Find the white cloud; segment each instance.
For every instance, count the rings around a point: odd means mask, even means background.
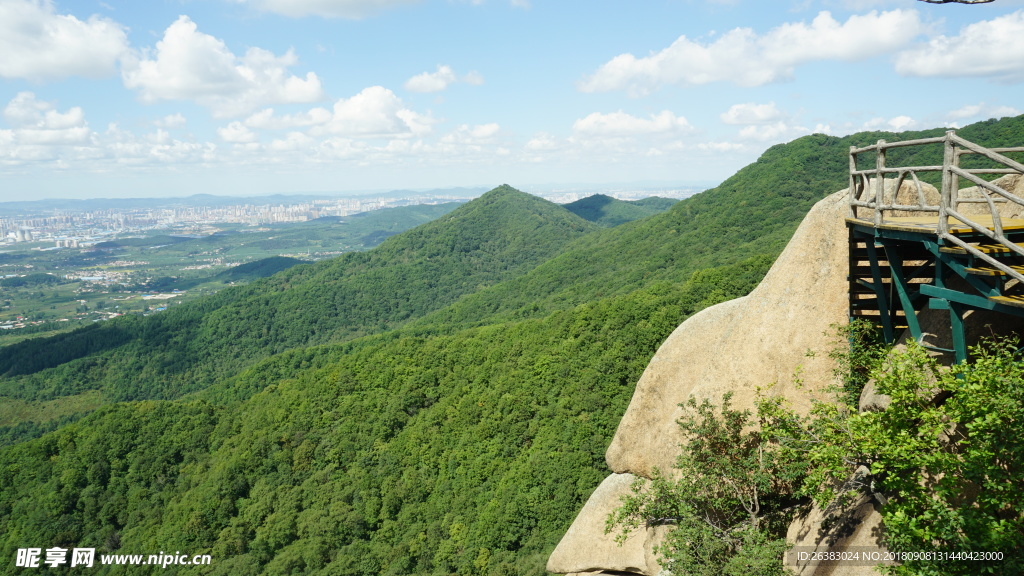
[[[900,115],[889,120],[888,124],[895,131],[904,131],[912,128],[916,125],[916,121],[910,117],[905,115]]]
[[[299,132],[291,132],[283,138],[273,140],[268,148],[275,152],[294,152],[311,148],[315,142],[311,137]]]
[[[258,141],[258,136],[247,127],[240,122],[236,121],[217,129],[217,133],[220,138],[226,142],[239,143],[250,143]]]
[[[51,103],[39,101],[32,92],[21,92],[14,97],[3,110],[3,116],[13,129],[3,131],[5,141],[14,146],[88,145],[92,134],[85,120],[84,113],[80,107],[72,107],[66,112],[58,112]]]
[[[98,172],[116,170],[125,166],[135,167],[174,166],[181,164],[208,163],[216,160],[217,145],[206,142],[190,142],[173,139],[165,129],[159,128],[154,132],[140,135],[122,130],[112,123],[103,134],[95,132],[88,126],[83,109],[74,107],[62,112],[51,103],[38,100],[32,92],[21,92],[3,108],[3,117],[9,125],[10,129],[0,129],[0,165],[19,166],[42,163],[47,171],[72,169],[89,172]]]
[[[311,15],[331,18],[335,17],[353,19],[360,19],[389,8],[418,3],[419,0],[234,0],[241,3],[248,4],[260,10],[297,18]]]
[[[767,124],[777,120],[783,117],[782,112],[777,109],[774,102],[766,104],[745,103],[731,106],[729,110],[720,115],[721,120],[726,124],[741,125]]]
[[[1024,12],[1018,11],[991,20],[972,23],[962,29],[956,37],[940,36],[933,38],[928,42],[905,51],[896,57],[896,71],[906,76],[943,77],[987,77],[1000,82],[1013,83],[1024,81]]]
[[[186,125],[187,122],[185,117],[180,113],[174,113],[176,114],[166,116],[154,122],[154,125],[159,128],[171,129],[176,128],[180,128]]]
[[[414,76],[405,82],[404,88],[409,91],[425,93],[436,92],[442,91],[452,84],[459,81],[473,85],[479,85],[483,83],[483,77],[478,73],[474,71],[467,74],[460,80],[451,67],[446,65],[439,65],[434,73],[426,72]]]
[[[911,129],[917,127],[917,122],[909,116],[904,115],[900,115],[895,117],[887,119],[883,117],[876,117],[864,123],[861,130],[868,131],[881,130],[897,132]]]
[[[128,43],[124,27],[114,21],[94,15],[84,22],[71,15],[57,14],[51,0],[3,0],[0,6],[0,77],[40,80],[77,76],[96,78],[115,74],[117,61],[128,52]]]
[[[252,128],[278,130],[322,125],[330,122],[332,115],[331,111],[321,107],[317,107],[306,112],[275,117],[273,108],[267,108],[253,114],[244,120],[245,125]]]
[[[124,64],[122,75],[126,87],[139,90],[144,102],[155,102],[161,100],[192,100],[211,109],[215,116],[226,117],[244,114],[264,105],[278,103],[307,103],[321,100],[325,97],[319,78],[311,72],[303,79],[288,73],[286,69],[297,64],[297,57],[290,51],[281,57],[259,48],[250,48],[242,58],[234,55],[220,39],[197,31],[197,25],[186,16],[180,16],[165,32],[162,40],[157,43],[155,59],[147,56]]]
[[[101,136],[100,146],[94,151],[92,160],[89,164],[89,169],[120,169],[124,167],[149,168],[156,166],[171,167],[182,165],[208,164],[218,161],[218,149],[215,144],[207,142],[191,142],[174,139],[158,130],[157,134],[139,136],[133,133],[122,130],[113,123]],[[69,160],[82,162],[83,157],[70,154],[64,157]]]
[[[967,105],[957,109],[947,112],[945,116],[952,121],[970,118],[999,118],[1009,116],[1016,116],[1022,113],[1020,110],[1007,106],[994,106],[983,103]],[[952,122],[946,122],[945,125],[952,125]]]
[[[811,132],[805,127],[796,125],[792,125],[785,121],[780,120],[775,122],[764,124],[755,124],[746,126],[739,131],[739,138],[746,140],[751,140],[763,142],[777,142],[788,141]]]
[[[784,142],[811,133],[828,130],[827,126],[817,125],[813,131],[798,124],[787,114],[777,108],[773,101],[766,104],[746,103],[733,105],[725,112],[720,115],[722,122],[726,124],[742,126],[737,134],[741,141],[772,142]]]
[[[837,22],[829,12],[822,12],[809,24],[803,22],[783,24],[760,36],[751,28],[737,28],[725,33],[712,42],[695,41],[683,36],[662,51],[640,58],[630,54],[619,55],[603,65],[591,76],[579,84],[579,89],[585,92],[624,90],[635,96],[643,95],[665,84],[703,84],[728,81],[741,86],[755,86],[791,79],[796,67],[807,62],[827,60],[858,60],[889,53],[906,45],[926,29],[915,10],[893,10],[880,13],[873,11],[864,15],[853,15],[844,23]]]
[[[527,151],[534,152],[547,152],[556,150],[562,147],[563,143],[561,142],[552,135],[547,133],[540,133],[527,142],[524,147]]]
[[[692,127],[684,117],[678,116],[667,110],[651,115],[649,119],[644,119],[620,111],[607,114],[593,113],[576,121],[573,126],[574,132],[581,135],[605,137],[626,137],[644,135],[668,135],[691,132]]]
[[[424,72],[413,77],[406,81],[404,85],[405,89],[416,92],[436,92],[444,90],[450,84],[457,80],[456,75],[450,66],[438,66],[437,71],[433,73]]]
[[[311,129],[311,135],[330,134],[367,137],[402,137],[421,136],[429,133],[436,121],[428,115],[423,115],[406,108],[402,102],[392,91],[380,86],[374,86],[365,89],[349,99],[339,99],[333,106],[330,120]]]
[[[747,147],[742,143],[722,141],[720,142],[705,142],[697,144],[696,148],[703,151],[718,152],[731,152],[743,150]]]
[[[967,118],[978,116],[981,112],[983,108],[981,104],[977,104],[975,105],[966,105],[958,109],[947,112],[947,117],[957,120]]]
[[[453,132],[448,134],[441,138],[441,142],[447,144],[475,144],[484,143],[492,140],[500,131],[500,126],[496,123],[489,123],[487,124],[472,126],[465,124],[461,125]]]
[[[4,117],[11,125],[18,126],[30,126],[40,124],[43,120],[45,113],[53,110],[53,105],[49,103],[37,100],[34,93],[30,92],[20,92],[8,103],[3,112]]]

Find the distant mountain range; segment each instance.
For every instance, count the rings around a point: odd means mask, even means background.
[[[315,193],[278,194],[259,196],[228,196],[201,194],[179,197],[139,198],[49,199],[0,202],[0,216],[7,216],[30,211],[69,210],[85,211],[103,209],[134,209],[176,207],[218,207],[244,204],[259,205],[290,204],[320,200],[330,200],[342,198],[362,198],[366,199],[415,197],[422,196],[448,196],[467,199],[480,195],[486,188],[447,188],[421,191],[398,190],[375,193]]]

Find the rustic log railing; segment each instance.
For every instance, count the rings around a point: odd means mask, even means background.
[[[1024,164],[1007,157],[1003,153],[1024,152],[1024,147],[1000,148],[986,148],[960,137],[953,131],[948,131],[945,136],[889,143],[881,139],[874,145],[858,148],[851,146],[849,154],[849,218],[858,218],[857,208],[865,208],[872,212],[869,221],[879,228],[887,223],[886,212],[895,210],[936,214],[935,232],[944,244],[958,246],[979,260],[983,261],[1010,277],[1024,284],[1024,275],[952,233],[949,219],[952,218],[970,228],[973,233],[991,239],[1013,253],[1024,256],[1024,247],[1008,239],[1004,232],[1003,221],[997,205],[1011,202],[1024,207],[1024,199],[983,178],[978,175],[1024,174]],[[894,147],[943,145],[943,164],[935,166],[890,167],[886,165],[886,152]],[[926,172],[942,172],[939,205],[928,205],[918,174]],[[988,205],[992,225],[980,223],[964,214],[960,206],[968,203],[983,203]],[[976,154],[986,157],[1002,167],[992,168],[961,168],[960,156]],[[916,186],[917,204],[896,204],[899,190],[909,175]],[[982,198],[959,198],[959,178],[975,183],[981,193]],[[858,169],[857,155],[874,152],[875,164],[874,168]],[[892,174],[895,178],[891,199],[887,202],[884,196],[886,176],[893,182]]]

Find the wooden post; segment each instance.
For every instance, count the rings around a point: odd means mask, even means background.
[[[880,226],[882,222],[882,209],[884,198],[884,170],[886,162],[885,140],[878,140],[876,147],[876,161],[875,204],[874,222],[875,226]]]
[[[950,200],[949,207],[959,212],[958,200],[959,192],[959,176],[950,170]],[[954,139],[955,131],[949,131],[948,137],[952,151],[952,167],[960,168],[959,161],[961,154],[961,150],[957,147]]]
[[[947,210],[951,205],[951,200],[953,197],[954,175],[951,169],[956,162],[956,155],[955,146],[953,140],[954,131],[951,130],[946,132],[946,136],[944,140],[944,149],[942,179],[938,220],[937,225],[937,232],[940,236],[948,234],[949,227]]]
[[[849,195],[848,216],[851,218],[857,218],[856,208],[853,204],[854,200],[858,200],[856,186],[856,178],[854,174],[856,171],[856,158],[853,151],[857,148],[851,144],[850,148],[849,161]]]

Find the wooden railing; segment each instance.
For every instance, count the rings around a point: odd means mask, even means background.
[[[956,245],[1020,282],[1024,282],[1024,276],[1003,263],[989,256],[950,232],[949,218],[953,218],[977,233],[1005,246],[1012,252],[1024,257],[1024,248],[1007,238],[1004,232],[1002,218],[997,205],[1011,202],[1024,207],[1024,199],[983,178],[978,175],[1024,174],[1024,164],[1007,157],[1003,153],[1024,152],[1024,147],[1002,148],[987,148],[961,138],[953,131],[948,131],[945,136],[889,143],[883,140],[873,145],[861,148],[851,147],[849,159],[849,216],[857,219],[857,208],[867,208],[871,213],[870,221],[877,227],[885,223],[885,212],[896,210],[907,212],[933,213],[937,215],[936,234],[948,245]],[[943,164],[934,166],[888,167],[886,163],[886,152],[893,147],[943,145]],[[938,205],[929,205],[917,174],[927,172],[941,172],[941,186]],[[991,225],[976,222],[963,213],[960,206],[969,203],[987,203],[991,217]],[[978,154],[991,160],[1001,167],[968,169],[960,167],[960,156]],[[915,183],[917,204],[896,204],[900,189],[908,177]],[[975,183],[981,193],[981,198],[959,198],[959,178]],[[874,152],[875,168],[859,169],[857,165],[857,155]],[[886,175],[893,184],[891,199],[885,200]]]

